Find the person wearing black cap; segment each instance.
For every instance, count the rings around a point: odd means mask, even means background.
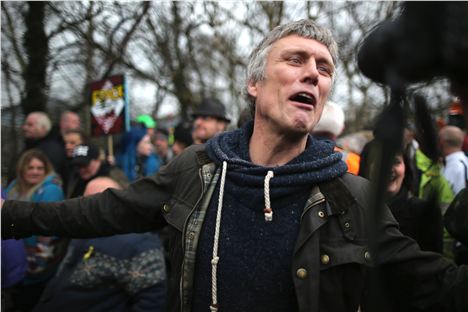
[[[82,144],[74,147],[72,158],[72,164],[75,169],[75,171],[70,178],[66,192],[66,198],[72,198],[82,196],[86,187],[87,183],[96,177],[101,176],[106,176],[111,177],[124,187],[128,185],[128,180],[122,171],[116,167],[112,166],[105,161],[101,160],[99,148],[92,144]]]
[[[226,110],[224,105],[216,98],[206,98],[199,104],[196,111],[191,115],[194,119],[192,136],[195,144],[205,143],[208,140],[217,134],[225,131],[228,124],[229,124],[230,120],[226,115]]]

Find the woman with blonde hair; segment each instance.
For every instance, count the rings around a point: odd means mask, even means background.
[[[24,240],[28,262],[27,273],[25,278],[19,288],[19,298],[13,298],[15,306],[23,310],[30,310],[37,302],[47,282],[54,274],[66,249],[66,240],[55,237],[37,236],[32,236]],[[35,149],[31,149],[23,154],[20,158],[17,165],[17,177],[5,190],[7,194],[8,198],[24,201],[38,202],[59,201],[64,199],[64,194],[61,185],[61,181],[57,174],[53,171],[53,165],[44,153]]]

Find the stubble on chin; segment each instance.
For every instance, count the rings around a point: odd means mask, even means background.
[[[301,113],[301,115],[297,115],[293,117],[293,121],[292,122],[294,131],[303,134],[308,134],[313,128],[316,124],[316,122],[311,122],[311,118],[313,119],[314,117],[302,115]]]

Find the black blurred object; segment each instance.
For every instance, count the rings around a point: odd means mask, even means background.
[[[199,116],[209,116],[218,118],[227,121],[225,122],[230,122],[230,120],[227,116],[225,107],[221,101],[215,98],[206,98],[202,100],[202,101],[197,107],[197,109],[193,112],[192,117],[195,118]]]
[[[405,118],[405,112],[401,115],[406,95],[406,90],[409,84],[444,76],[450,79],[452,85],[452,89],[465,95],[464,87],[468,82],[468,3],[458,2],[404,2],[401,6],[401,14],[394,21],[386,21],[377,26],[365,39],[358,53],[358,65],[363,74],[375,81],[390,86],[392,93],[392,104],[383,113],[378,129],[384,132],[375,136],[380,147],[378,155],[382,157],[372,178],[372,188],[370,203],[372,208],[368,222],[371,233],[369,245],[373,255],[379,255],[378,239],[380,218],[382,212],[383,192],[389,173],[390,163],[394,147],[403,138],[394,130],[395,124],[389,130],[384,126],[397,122],[399,127]],[[418,129],[426,131],[423,135],[425,142],[426,151],[434,161],[438,159],[438,151],[434,143],[438,140],[434,129],[425,127],[431,124],[431,119],[427,105],[422,97],[415,96],[414,100]],[[376,296],[370,296],[374,299],[369,301],[369,311],[382,311],[381,304]],[[370,288],[378,290],[381,286],[379,278],[371,280]],[[380,270],[378,258],[375,257],[376,270]],[[465,210],[462,203],[460,209]],[[405,277],[401,276],[403,282]]]
[[[444,219],[445,226],[450,234],[456,239],[462,243],[466,246],[468,246],[468,187],[459,192],[448,208],[445,214]]]
[[[444,216],[444,223],[447,230],[455,239],[456,241],[454,248],[454,254],[455,262],[459,265],[464,264],[468,264],[468,187],[459,192],[447,210]]]
[[[417,94],[413,96],[413,100],[415,112],[416,132],[418,136],[418,140],[421,149],[427,157],[431,159],[435,163],[437,163],[439,159],[440,153],[438,146],[438,142],[437,138],[438,136],[436,127],[428,109],[426,100],[420,95]]]
[[[358,53],[358,66],[365,75],[375,81],[392,86],[395,80],[403,80],[407,83],[412,83],[427,80],[440,76],[445,76],[464,85],[468,82],[468,3],[464,2],[403,2],[401,15],[393,21],[386,21],[377,26],[365,39]]]
[[[447,120],[447,125],[450,125],[458,127],[461,129],[465,129],[466,127],[464,117],[463,115],[448,115]]]
[[[175,127],[174,132],[174,141],[177,141],[182,143],[186,145],[184,146],[189,146],[193,144],[192,132],[192,128],[191,127],[188,123],[182,122]]]

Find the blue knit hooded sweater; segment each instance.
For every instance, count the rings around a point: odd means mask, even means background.
[[[336,178],[344,174],[347,169],[346,165],[341,159],[341,154],[334,152],[334,142],[326,140],[317,140],[309,136],[305,151],[285,165],[276,167],[265,167],[253,164],[250,159],[248,147],[254,124],[250,122],[240,129],[223,133],[209,140],[206,145],[207,154],[216,164],[221,166],[223,161],[227,161],[227,169],[220,228],[217,277],[217,299],[220,311],[293,311],[298,309],[291,272],[291,266],[294,248],[298,233],[301,215],[313,185]],[[220,183],[219,181],[208,208],[199,241],[195,271],[192,311],[208,311],[212,300],[211,260],[212,256]],[[274,171],[274,176],[270,181],[270,199],[274,219],[270,222],[265,222],[264,181],[268,170]]]

